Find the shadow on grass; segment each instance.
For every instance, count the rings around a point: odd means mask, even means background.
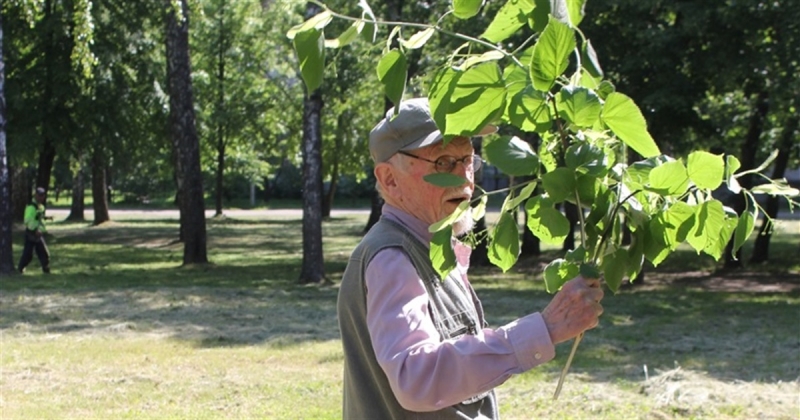
[[[710,375],[724,381],[795,381],[800,379],[800,334],[797,329],[800,318],[800,292],[780,293],[756,293],[691,291],[680,287],[670,287],[659,290],[625,290],[615,295],[607,293],[603,303],[605,311],[597,328],[587,332],[580,345],[570,370],[601,382],[612,380],[644,380],[643,365],[649,366],[650,372],[670,370],[677,366],[706,372]],[[491,325],[503,325],[528,312],[541,311],[551,299],[542,285],[526,290],[495,288],[484,284],[476,286]],[[558,377],[572,345],[571,341],[558,345],[556,361],[541,367]]]
[[[293,220],[263,221],[235,221],[209,224],[209,256],[213,264],[181,267],[182,244],[155,245],[175,237],[177,224],[147,220],[97,227],[55,226],[52,248],[55,274],[15,276],[0,283],[0,332],[12,334],[157,334],[205,348],[252,345],[293,346],[301,342],[335,340],[339,337],[335,308],[337,288],[326,285],[296,285],[302,261],[301,221]],[[627,289],[604,300],[606,311],[598,328],[587,333],[570,372],[582,373],[598,381],[639,379],[644,363],[652,369],[672,369],[675,364],[703,371],[722,380],[792,381],[800,377],[800,335],[796,326],[800,315],[800,294],[704,292],[673,285],[653,290]],[[474,268],[472,278],[492,326],[502,325],[530,312],[543,310],[551,298],[535,280],[541,273],[541,260],[522,264],[507,276],[494,269]],[[350,252],[362,234],[363,220],[345,218],[324,224],[326,274],[338,283]],[[569,344],[559,345],[557,360],[540,368],[557,375],[569,351]],[[676,254],[678,267],[694,261],[691,255]],[[692,267],[701,272],[709,267]],[[548,261],[557,254],[543,256]]]

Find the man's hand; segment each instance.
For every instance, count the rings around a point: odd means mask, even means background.
[[[599,322],[599,317],[602,313],[603,309],[599,302],[602,300],[604,294],[598,279],[587,279],[579,276],[564,284],[544,310],[542,316],[547,327],[553,344],[561,343],[575,337],[586,330],[596,327]]]
[[[38,230],[36,230],[35,234],[37,238],[40,238],[42,236],[42,232]]]

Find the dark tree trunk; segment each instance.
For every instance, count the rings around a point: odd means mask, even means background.
[[[187,0],[180,0],[181,11],[174,9],[170,0],[165,1],[167,25],[166,45],[170,107],[171,135],[180,165],[177,169],[179,188],[178,198],[181,217],[181,233],[184,244],[183,264],[207,263],[206,231],[202,176],[200,169],[199,141],[196,129],[191,78],[191,70],[189,50],[189,13]],[[176,16],[176,12],[182,13],[182,17]]]
[[[338,168],[339,164],[337,160],[333,165],[329,187],[326,192],[323,202],[322,211],[322,215],[323,219],[327,219],[331,217],[331,212],[338,184],[339,172]]]
[[[537,256],[541,255],[541,243],[539,239],[527,228],[527,211],[522,212],[525,216],[525,221],[523,231],[520,255],[522,257],[533,256]]]
[[[768,217],[762,218],[759,234],[756,239],[750,261],[753,263],[761,263],[767,261],[769,257],[769,247],[772,234],[772,228],[769,219],[773,219],[777,218],[779,207],[779,196],[769,196],[765,206],[765,210]],[[784,126],[779,147],[779,153],[774,163],[774,167],[772,179],[779,179],[783,178],[789,162],[792,151],[792,146],[798,143],[797,138],[797,132],[799,119],[797,114],[792,114]]]
[[[70,213],[66,219],[69,221],[84,221],[85,219],[84,215],[85,209],[85,186],[84,175],[85,169],[81,161],[79,170],[75,174],[72,181],[71,204]]]
[[[37,174],[36,187],[42,187],[50,190],[49,186],[52,169],[56,154],[55,148],[50,138],[45,135],[44,138],[44,143],[40,151],[37,169]]]
[[[364,233],[368,232],[372,226],[376,224],[380,218],[384,201],[377,189],[376,189],[371,192],[371,208],[367,223],[364,229]]]
[[[92,173],[92,193],[94,216],[93,224],[98,225],[110,220],[107,195],[106,168],[105,159],[101,150],[96,150],[93,152],[91,169]]]
[[[6,111],[4,81],[5,70],[3,57],[0,53],[0,275],[9,275],[15,272],[12,250],[13,246],[12,237],[13,214],[11,204],[11,181],[8,160],[6,138]],[[3,51],[2,13],[0,13],[0,51]]]
[[[11,176],[11,191],[12,213],[13,220],[23,221],[25,208],[32,198],[31,191],[32,189],[30,172],[23,167],[11,167],[9,164],[9,169]]]
[[[226,145],[224,121],[221,117],[225,106],[225,37],[224,24],[222,21],[224,13],[224,2],[223,5],[223,11],[220,16],[218,24],[220,29],[218,38],[217,65],[217,96],[216,110],[217,117],[215,122],[217,126],[217,160],[215,198],[215,216],[223,216],[223,186],[225,162]]]
[[[377,189],[372,193],[371,200],[371,211],[366,225],[364,229],[365,233],[369,231],[374,224],[377,223],[380,218],[384,201]],[[395,9],[390,8],[390,16],[395,19],[399,19],[400,11],[402,8],[402,0],[395,5]],[[384,97],[384,111],[386,112],[393,107],[392,102],[386,97]],[[372,174],[370,178],[375,178]]]
[[[741,167],[741,171],[749,170],[756,167],[755,160],[764,124],[769,108],[769,100],[768,93],[762,90],[757,96],[753,107],[753,111],[750,117],[749,128],[739,156]],[[732,269],[741,267],[742,248],[740,248],[734,255],[733,250],[733,239],[731,239],[726,247],[724,268],[728,269]],[[732,198],[732,208],[737,214],[741,214],[746,208],[745,194],[741,193]],[[751,175],[746,175],[737,179],[742,188],[749,189],[753,187],[753,179]]]
[[[225,161],[225,147],[221,138],[218,139],[217,152],[216,184],[215,193],[215,217],[223,215],[223,177]]]
[[[302,146],[303,156],[303,258],[302,269],[299,280],[300,284],[309,283],[325,282],[324,264],[322,242],[322,195],[323,191],[321,150],[322,146],[321,119],[321,112],[323,105],[320,89],[317,89],[304,99],[303,142]]]
[[[570,229],[568,234],[563,243],[562,247],[562,251],[567,251],[575,249],[575,230],[577,225],[579,221],[579,211],[578,206],[574,204],[569,202],[564,202],[563,205],[564,212],[570,224]]]
[[[471,254],[470,259],[470,265],[479,266],[489,266],[491,263],[488,256],[488,240],[483,240],[476,244]],[[474,229],[475,232],[481,232],[486,231],[487,227],[485,217],[483,217],[475,222]]]

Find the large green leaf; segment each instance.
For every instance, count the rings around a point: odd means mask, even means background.
[[[649,220],[645,233],[645,239],[643,248],[643,252],[647,259],[656,267],[667,258],[672,251],[669,246],[662,242],[663,238],[663,220],[656,218]]]
[[[682,202],[675,202],[665,211],[658,216],[662,220],[664,229],[663,243],[670,247],[671,250],[675,250],[679,244],[685,241],[687,236],[692,228],[694,223],[694,217],[695,209],[686,203]]]
[[[721,229],[717,233],[717,237],[715,241],[707,243],[706,247],[702,250],[707,254],[718,260],[721,258],[730,240],[732,235],[737,227],[738,221],[738,216],[732,210],[728,209],[730,211],[726,211]]]
[[[515,136],[504,136],[494,139],[483,146],[483,153],[488,162],[495,166],[507,175],[517,176],[534,175],[538,173],[539,167],[539,159],[528,143]]]
[[[531,77],[535,90],[546,92],[550,90],[558,77],[566,71],[569,63],[569,57],[576,45],[574,30],[567,25],[555,19],[551,18],[535,45],[530,65]]]
[[[722,156],[713,154],[703,151],[696,151],[689,154],[687,161],[687,169],[688,175],[691,180],[698,188],[714,190],[722,183],[725,169],[725,164]]]
[[[503,41],[514,34],[528,22],[528,15],[533,11],[534,7],[533,0],[508,0],[501,8],[481,36],[491,42],[496,43]]]
[[[649,176],[649,189],[662,195],[671,196],[679,196],[686,192],[689,185],[689,177],[687,173],[687,169],[681,161],[671,161],[658,166],[650,171]]]
[[[323,78],[324,66],[324,35],[319,29],[309,29],[301,32],[297,32],[293,40],[294,47],[297,53],[302,77],[309,94],[321,86]]]
[[[694,208],[683,202],[676,202],[666,210],[660,212],[651,219],[647,225],[648,233],[648,239],[644,247],[645,252],[649,260],[656,266],[660,264],[670,253],[676,249],[678,245],[684,241],[693,226],[695,212]]]
[[[468,19],[476,15],[479,11],[482,5],[483,1],[481,0],[452,0],[453,8],[453,13],[457,18],[462,19]]]
[[[488,255],[490,262],[500,268],[505,272],[515,264],[519,255],[520,249],[518,225],[514,217],[508,212],[502,212],[500,218],[491,235],[490,243],[488,249]]]
[[[428,96],[431,113],[440,131],[444,133],[447,129],[447,116],[453,92],[454,91],[458,80],[463,73],[450,67],[445,67],[434,73]]]
[[[351,43],[356,39],[357,39],[359,34],[364,27],[365,22],[361,20],[355,22],[342,33],[338,38],[331,40],[325,40],[324,44],[326,48],[340,48],[345,46]]]
[[[543,242],[551,244],[561,244],[569,233],[570,225],[569,220],[559,211],[555,209],[552,201],[546,198],[539,196],[529,199],[526,204],[527,220],[527,226],[533,234]]]
[[[493,50],[489,51],[479,55],[472,55],[466,58],[457,68],[459,70],[465,71],[474,65],[490,61],[497,61],[505,58],[505,55],[499,51]]]
[[[753,209],[749,209],[743,212],[738,221],[734,236],[734,244],[732,252],[734,256],[743,245],[752,233],[754,229],[754,223],[757,215],[754,207]]]
[[[724,226],[725,213],[722,203],[717,200],[709,200],[695,207],[694,224],[686,239],[689,244],[696,250],[698,254],[705,249],[712,246],[718,241],[720,232]]]
[[[569,197],[574,197],[576,186],[575,172],[571,169],[564,167],[560,167],[542,176],[542,185],[552,201],[556,203],[563,201]]]
[[[469,201],[462,201],[453,213],[439,221],[429,226],[429,232],[434,233],[452,225],[454,223],[469,209]]]
[[[572,144],[567,150],[565,154],[565,160],[567,167],[579,173],[588,174],[594,176],[603,176],[608,170],[608,156],[602,149],[590,144],[581,142]]]
[[[304,22],[289,29],[286,34],[289,39],[296,39],[297,34],[315,29],[321,31],[330,23],[333,18],[332,14],[329,10],[325,10],[310,18]]]
[[[433,266],[436,271],[443,280],[452,270],[456,268],[456,259],[454,251],[452,247],[452,227],[449,226],[435,233],[432,237],[430,245],[429,256]]]
[[[534,89],[530,86],[526,86],[525,88],[514,93],[507,102],[506,117],[510,123],[524,131],[542,133],[547,131],[552,127],[553,121],[546,93]]]
[[[628,249],[628,261],[626,265],[626,274],[632,283],[637,277],[641,271],[644,261],[644,247],[646,236],[644,229],[639,229],[631,233],[631,243]]]
[[[403,46],[408,49],[416,49],[420,48],[426,44],[427,42],[435,32],[435,28],[429,27],[412,35],[408,40],[401,41]]]
[[[555,259],[546,266],[543,275],[547,292],[552,294],[558,291],[563,285],[565,283],[578,275],[580,271],[580,267],[578,264],[561,259]]]
[[[568,86],[560,90],[556,96],[559,115],[578,128],[588,128],[594,126],[599,118],[602,106],[598,97],[594,92],[582,87]]]
[[[612,292],[616,293],[621,285],[624,277],[627,271],[627,266],[629,258],[627,250],[623,248],[619,248],[615,252],[605,255],[601,266],[603,271],[603,276],[606,284]]]
[[[632,99],[621,93],[614,92],[608,95],[602,109],[601,116],[602,121],[625,143],[641,155],[646,158],[657,156],[660,152],[657,146],[647,130],[646,122],[641,112]]]
[[[591,76],[597,79],[602,79],[604,74],[599,62],[596,52],[593,47],[590,40],[586,40],[581,49],[581,63],[583,67],[588,73]]]
[[[479,132],[489,124],[500,117],[505,107],[505,97],[506,91],[498,65],[492,61],[474,66],[465,71],[452,75],[451,85],[441,87],[451,88],[450,95],[442,95],[441,99],[430,101],[432,115],[438,126],[446,138],[457,136],[471,137]],[[440,92],[432,92],[438,99]]]
[[[726,159],[726,165],[724,178],[726,183],[729,190],[735,194],[739,194],[741,191],[741,187],[734,175],[741,166],[740,161],[735,156],[731,155],[727,155],[725,161]]]
[[[393,49],[382,57],[377,66],[377,70],[378,78],[384,86],[386,95],[393,104],[399,105],[405,90],[408,66],[406,57],[399,49]],[[395,106],[396,113],[400,106]]]
[[[537,182],[529,182],[526,186],[521,189],[516,195],[509,194],[503,204],[501,211],[512,211],[516,210],[519,205],[523,202],[529,199],[533,193],[537,185]]]
[[[569,12],[570,22],[573,27],[578,27],[580,24],[584,16],[584,7],[587,0],[566,0],[566,4]]]

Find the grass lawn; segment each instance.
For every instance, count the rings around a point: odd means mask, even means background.
[[[176,242],[177,220],[148,217],[134,212],[101,226],[56,221],[50,228],[54,275],[41,275],[35,259],[24,276],[0,278],[0,419],[64,418],[121,419],[203,418],[340,419],[342,358],[335,312],[337,284],[352,249],[360,238],[366,214],[342,215],[324,223],[326,269],[332,285],[295,285],[300,270],[302,242],[300,217],[289,215],[208,220],[209,266],[181,268],[182,244]],[[800,221],[780,223],[772,244],[773,262],[724,274],[713,260],[683,248],[657,269],[648,270],[644,283],[606,296],[601,324],[584,338],[558,402],[551,399],[571,343],[559,345],[557,360],[509,381],[498,389],[502,418],[617,419],[754,419],[799,419],[800,407]],[[558,253],[548,248],[542,257],[523,261],[505,275],[494,268],[474,267],[471,276],[492,325],[500,325],[528,312],[542,309],[549,300],[541,282],[541,268]]]

